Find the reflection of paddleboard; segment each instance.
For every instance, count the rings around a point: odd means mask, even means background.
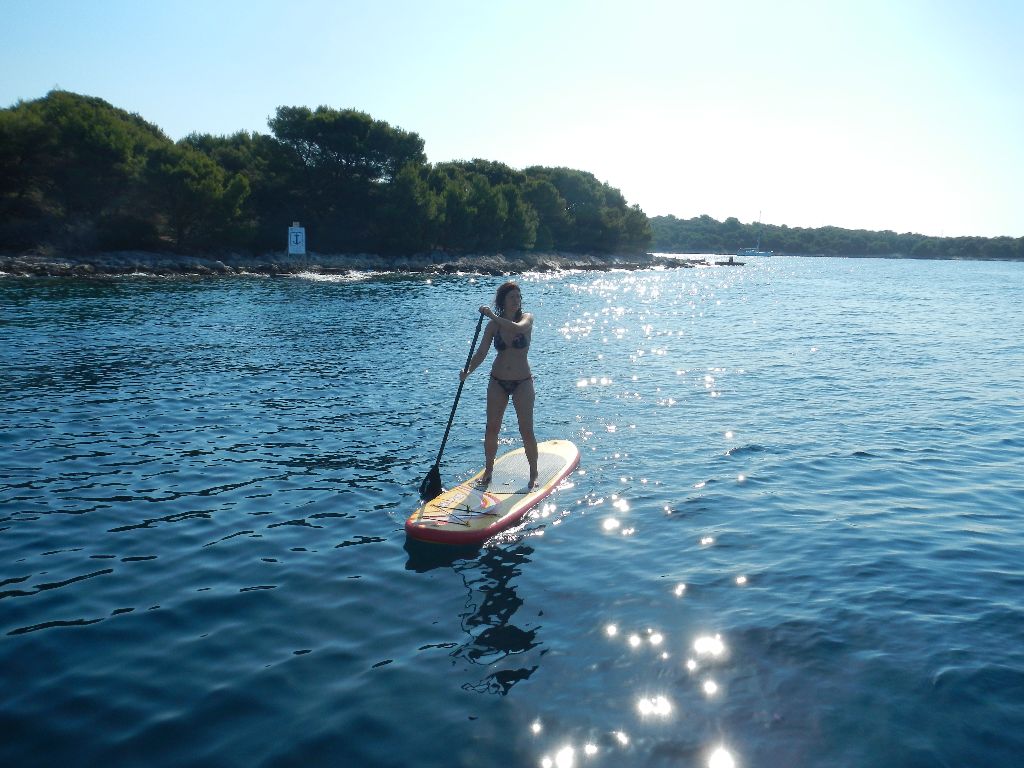
[[[485,487],[480,482],[483,472],[428,501],[407,519],[404,528],[410,537],[426,541],[463,545],[480,543],[521,520],[525,514],[553,491],[559,483],[575,469],[580,459],[579,449],[567,440],[550,440],[538,444],[538,485],[533,489],[528,489],[529,467],[523,447],[497,457],[490,483]]]

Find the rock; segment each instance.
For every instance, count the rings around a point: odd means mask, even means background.
[[[517,251],[489,254],[448,254],[437,250],[425,253],[388,257],[372,254],[310,254],[294,257],[276,253],[267,254],[221,253],[215,255],[186,255],[132,251],[85,254],[34,254],[0,255],[0,274],[31,276],[71,276],[82,277],[133,274],[169,275],[234,275],[254,274],[283,275],[307,272],[342,274],[354,271],[391,271],[442,274],[472,273],[499,276],[532,271],[549,272],[570,269],[588,270],[643,269],[655,266],[675,268],[693,266],[676,259],[644,253],[603,255],[556,252],[533,253]]]

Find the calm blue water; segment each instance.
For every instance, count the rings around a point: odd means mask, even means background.
[[[584,452],[580,471],[518,532],[471,552],[407,546],[402,526],[437,450],[481,303],[489,302],[499,278],[376,275],[344,280],[289,278],[50,280],[0,280],[0,765],[435,766],[1017,766],[1024,748],[1024,264],[772,258],[744,268],[522,276],[524,303],[538,318],[530,357],[537,377],[539,438],[572,438]],[[441,468],[447,484],[469,477],[482,462],[483,374],[468,382]],[[518,444],[514,420],[507,417],[503,443]]]

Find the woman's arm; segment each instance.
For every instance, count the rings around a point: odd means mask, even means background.
[[[533,315],[530,313],[524,313],[522,317],[518,322],[498,315],[489,307],[485,305],[480,307],[480,312],[488,317],[503,328],[522,333],[527,331],[532,328],[533,320]]]
[[[493,322],[487,324],[480,346],[470,360],[468,368],[460,372],[460,378],[464,381],[484,360],[489,352],[495,331],[495,326]]]

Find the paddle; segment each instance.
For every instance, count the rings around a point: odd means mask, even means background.
[[[439,496],[443,489],[439,469],[439,465],[454,418],[465,380],[460,380],[460,382],[448,422],[435,463],[421,483],[419,491],[422,500],[427,501]],[[484,316],[482,313],[479,318],[463,371],[468,370],[469,366],[480,332]]]

